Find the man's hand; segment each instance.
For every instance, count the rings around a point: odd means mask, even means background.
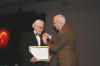
[[[48,59],[45,60],[45,62],[50,62],[51,56],[49,56]]]
[[[51,35],[46,32],[47,33],[42,34],[44,35],[49,39],[51,39]]]
[[[44,33],[42,36],[42,39],[45,45],[47,42],[47,37]]]
[[[36,62],[37,58],[36,57],[32,57],[30,61],[34,63]]]

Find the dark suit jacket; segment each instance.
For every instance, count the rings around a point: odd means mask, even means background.
[[[38,46],[38,43],[34,33],[34,31],[27,33],[23,35],[20,48],[21,50],[21,51],[23,58],[22,62],[22,66],[44,66],[45,62],[42,62],[44,61],[34,63],[30,62],[30,59],[34,56],[29,52],[29,48],[27,47],[32,46]],[[44,46],[45,45],[41,39],[41,45]]]
[[[51,52],[55,53],[56,54],[57,53],[58,58],[59,66],[77,66],[77,61],[76,48],[76,38],[74,30],[72,29],[73,28],[67,25],[64,25],[61,30],[57,33],[56,37],[52,38],[52,42],[49,42],[46,44],[50,46]]]

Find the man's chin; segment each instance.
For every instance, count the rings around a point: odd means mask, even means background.
[[[39,35],[43,34],[41,33],[43,32],[39,33]]]

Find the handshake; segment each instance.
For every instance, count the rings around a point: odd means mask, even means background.
[[[42,38],[42,39],[45,45],[48,41],[47,40],[47,39],[51,39],[51,35],[46,32],[47,33],[43,33]]]

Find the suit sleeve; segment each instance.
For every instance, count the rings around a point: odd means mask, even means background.
[[[54,43],[48,42],[47,45],[50,46],[51,51],[56,52],[58,52],[66,46],[64,45],[68,45],[70,43],[71,44],[72,42],[72,45],[74,41],[73,40],[74,36],[75,37],[73,32],[64,32],[66,33],[62,33],[58,34],[55,38],[52,39],[54,39]]]
[[[28,43],[29,45],[28,38],[25,34],[22,38],[20,49],[21,49],[21,53],[23,57],[25,60],[26,61],[30,61],[30,59],[34,56],[29,52],[29,48],[28,45],[29,47]]]

